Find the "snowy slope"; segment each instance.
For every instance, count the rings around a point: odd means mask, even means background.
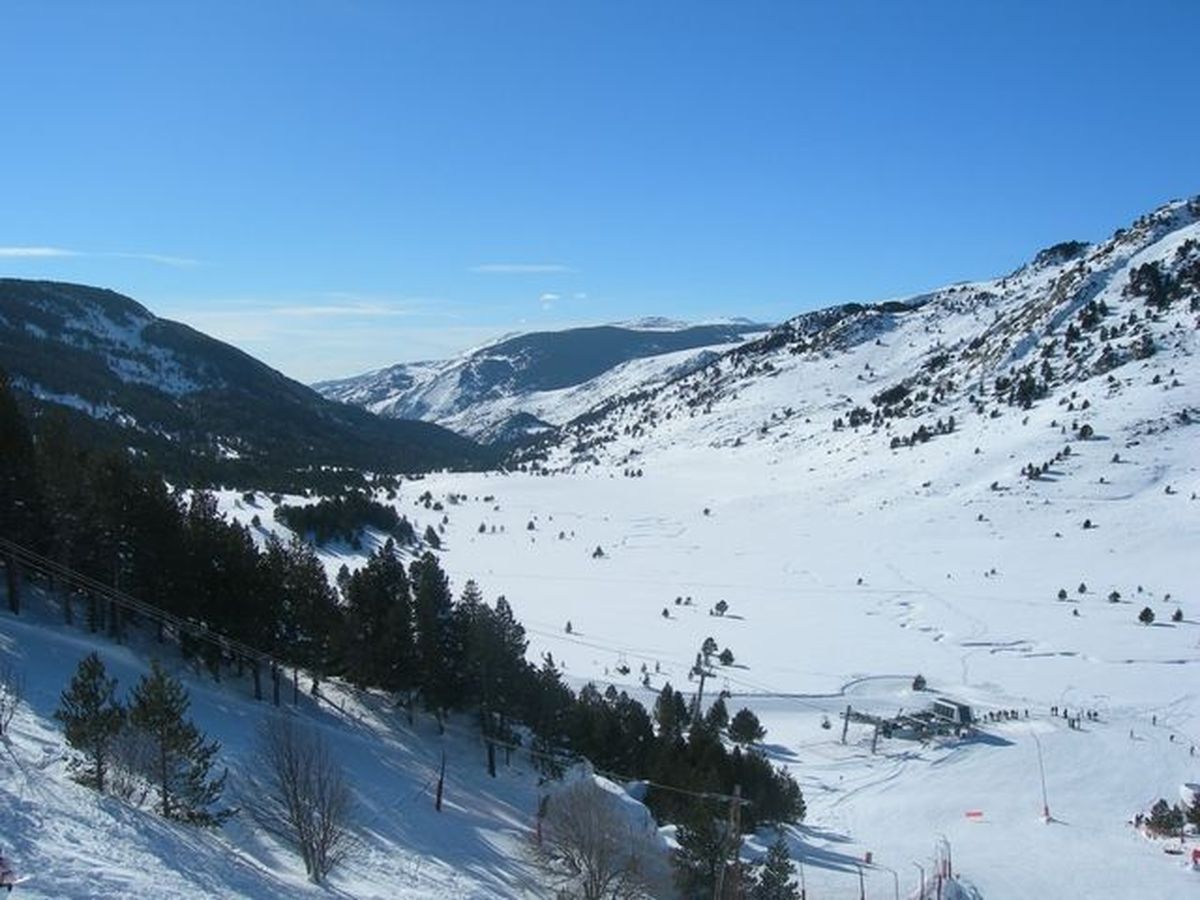
[[[725,350],[765,327],[741,319],[690,325],[656,317],[619,324],[508,336],[449,360],[401,364],[360,376],[318,383],[313,387],[329,398],[362,406],[384,417],[417,418],[435,422],[483,441],[507,440],[563,423],[611,394],[655,385],[711,358],[716,350]]]
[[[887,453],[893,442],[910,438],[923,426],[937,440],[939,421],[977,430],[983,444],[1011,431],[1013,419],[1041,418],[1063,438],[1072,438],[1083,423],[1121,431],[1124,438],[1153,421],[1184,421],[1200,408],[1196,384],[1177,384],[1173,368],[1190,366],[1197,349],[1197,318],[1200,302],[1200,199],[1167,205],[1104,243],[1079,249],[1067,260],[1052,251],[1006,278],[952,286],[926,295],[874,306],[850,305],[798,316],[761,339],[727,352],[720,360],[655,390],[611,397],[520,459],[558,472],[603,461],[617,465],[671,456],[671,448],[705,444],[739,450],[748,444],[774,455]],[[1146,265],[1170,288],[1165,306],[1148,304]],[[834,434],[839,419],[848,429]],[[1042,455],[1021,462],[1044,462]]]
[[[165,652],[155,645],[121,646],[59,625],[44,602],[33,602],[19,619],[0,613],[0,659],[24,674],[27,697],[0,749],[0,826],[4,853],[28,881],[13,895],[34,898],[257,898],[339,896],[362,898],[435,898],[540,896],[533,873],[521,862],[520,844],[529,834],[539,791],[526,759],[515,756],[493,781],[485,774],[483,749],[472,722],[452,723],[446,736],[438,737],[434,723],[419,716],[414,730],[386,703],[346,692],[327,682],[321,686],[327,700],[318,708],[304,690],[300,709],[286,711],[319,728],[350,777],[357,808],[354,818],[357,847],[349,861],[331,877],[329,889],[309,885],[298,857],[260,828],[244,810],[220,830],[208,831],[166,822],[149,809],[137,809],[72,782],[67,771],[68,750],[52,713],[80,658],[96,649],[124,693],[148,670],[147,654]],[[163,662],[185,680],[192,698],[191,715],[202,729],[222,742],[220,761],[231,769],[225,799],[242,808],[255,796],[255,729],[271,707],[252,699],[250,685],[231,678],[216,685],[167,651]],[[448,761],[443,813],[433,811],[433,784],[443,750]]]

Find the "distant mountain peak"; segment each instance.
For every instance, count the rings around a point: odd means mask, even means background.
[[[657,316],[624,323],[576,327],[557,331],[521,333],[503,337],[448,360],[397,365],[365,375],[319,383],[313,386],[328,397],[362,406],[380,415],[435,421],[483,440],[509,440],[521,433],[541,433],[554,424],[565,422],[599,399],[603,392],[653,383],[677,373],[702,353],[706,360],[715,348],[726,349],[769,327],[738,319],[692,325]]]

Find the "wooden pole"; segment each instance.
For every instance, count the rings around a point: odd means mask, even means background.
[[[441,760],[441,767],[436,789],[435,806],[435,810],[440,813],[442,809],[442,805],[446,762],[445,752],[443,750]]]
[[[845,745],[847,736],[848,726],[850,720],[851,710],[851,706],[848,704],[843,715],[843,727],[841,737],[841,743]]]
[[[722,900],[724,893],[726,872],[736,867],[738,861],[736,856],[732,864],[726,863],[726,857],[729,848],[737,848],[740,842],[739,825],[740,821],[741,793],[740,785],[735,784],[731,798],[728,819],[727,832],[722,843],[722,857],[714,887],[714,900]]]

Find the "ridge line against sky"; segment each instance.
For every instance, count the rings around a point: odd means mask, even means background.
[[[503,333],[660,316],[689,321],[734,315],[770,322],[837,302],[901,296],[1012,271],[1047,245],[1070,239],[1099,240],[1164,202],[1199,192],[1191,36],[1200,33],[1200,5],[1190,0],[1149,0],[1136,10],[1095,2],[971,4],[932,0],[917,7],[881,1],[837,4],[660,2],[338,3],[321,0],[153,4],[130,0],[91,5],[50,1],[6,6],[7,51],[0,60],[8,138],[0,150],[0,275],[84,282],[129,294],[158,315],[189,323],[304,381],[344,376],[404,361],[444,357]]]

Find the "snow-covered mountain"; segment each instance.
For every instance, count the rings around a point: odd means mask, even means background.
[[[229,475],[252,481],[269,473],[328,465],[391,471],[419,470],[438,465],[478,465],[486,457],[475,444],[430,423],[384,421],[352,406],[332,402],[237,349],[176,322],[159,318],[133,300],[111,291],[67,283],[0,279],[0,365],[29,405],[38,410],[57,408],[95,442],[132,448],[151,455],[163,470],[193,479]]]
[[[448,360],[400,364],[356,377],[318,383],[313,387],[331,399],[360,405],[381,416],[432,421],[485,442],[504,442],[535,434],[571,419],[607,396],[664,382],[712,359],[716,352],[740,343],[747,335],[767,330],[766,326],[739,319],[692,325],[655,316],[619,324],[512,335]]]
[[[911,449],[965,430],[985,454],[1017,429],[1041,429],[1046,438],[1046,456],[1017,462],[1041,467],[1069,442],[1102,436],[1124,441],[1152,431],[1185,428],[1200,417],[1200,382],[1195,373],[1200,301],[1200,198],[1168,204],[1095,245],[1069,241],[1040,252],[1029,264],[1002,278],[953,285],[924,295],[873,305],[849,304],[800,315],[700,367],[652,389],[612,396],[516,457],[522,463],[559,472],[599,464],[644,468],[677,448],[720,447],[731,459],[749,453],[778,458],[806,455],[815,463],[832,454],[894,458],[898,470]]]

